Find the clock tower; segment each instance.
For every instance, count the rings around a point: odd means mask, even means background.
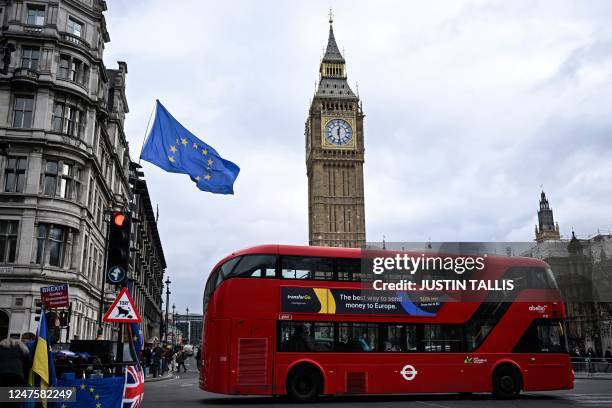
[[[341,247],[361,247],[365,245],[364,189],[363,180],[364,144],[363,114],[359,98],[350,88],[347,79],[345,60],[340,52],[335,39],[332,25],[333,19],[330,11],[328,44],[319,69],[320,76],[317,88],[311,104],[305,126],[306,150],[306,162],[308,182],[309,245]]]

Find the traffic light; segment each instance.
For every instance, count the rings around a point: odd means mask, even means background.
[[[130,240],[131,218],[129,212],[119,211],[115,211],[111,217],[109,228],[107,255],[107,260],[106,281],[112,284],[121,285],[126,281],[130,255]]]
[[[42,301],[40,300],[36,300],[35,303],[35,321],[40,321],[40,317],[42,312]]]
[[[59,325],[61,327],[67,327],[69,324],[69,312],[66,310],[61,310],[58,315]]]

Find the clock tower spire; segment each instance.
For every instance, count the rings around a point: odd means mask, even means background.
[[[306,148],[306,162],[308,182],[309,228],[309,245],[344,247],[361,247],[365,245],[365,221],[363,175],[364,147],[363,114],[358,96],[351,89],[347,81],[346,62],[337,44],[333,29],[333,15],[330,9],[329,20],[329,32],[327,46],[319,68],[319,81],[309,111],[305,126]]]

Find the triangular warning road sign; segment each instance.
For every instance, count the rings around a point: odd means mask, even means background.
[[[136,308],[133,299],[125,286],[120,291],[115,300],[109,309],[105,314],[103,318],[103,322],[120,323],[141,323],[141,318]]]

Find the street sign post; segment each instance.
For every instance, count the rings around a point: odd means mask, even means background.
[[[61,285],[57,285],[45,287],[40,287],[41,296],[41,300],[47,309],[69,307],[69,293],[68,284],[63,284]]]

